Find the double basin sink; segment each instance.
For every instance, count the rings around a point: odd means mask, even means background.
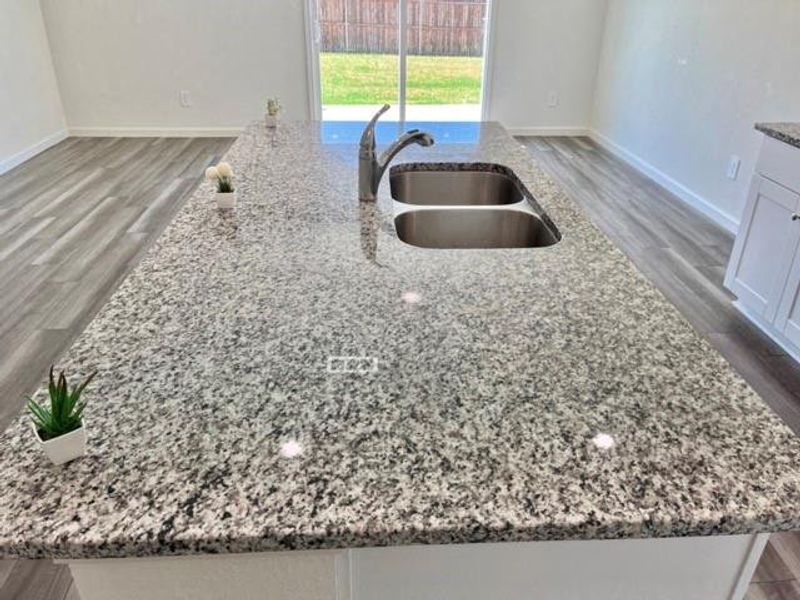
[[[561,235],[557,228],[510,169],[501,165],[482,163],[415,163],[395,166],[390,171],[390,186],[395,209],[395,227],[398,237],[405,243],[424,248],[452,249],[543,248],[559,243]]]

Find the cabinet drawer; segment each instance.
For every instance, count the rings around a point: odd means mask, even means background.
[[[766,136],[757,165],[757,172],[766,177],[796,191],[800,191],[800,149]]]

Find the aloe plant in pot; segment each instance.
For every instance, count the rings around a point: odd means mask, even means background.
[[[48,389],[50,404],[49,408],[28,397],[28,409],[31,415],[34,432],[40,445],[50,460],[57,465],[63,464],[86,454],[86,433],[83,421],[83,414],[86,407],[86,401],[81,399],[82,394],[97,373],[93,373],[82,383],[70,389],[63,370],[56,379],[52,365],[49,372],[49,382]]]

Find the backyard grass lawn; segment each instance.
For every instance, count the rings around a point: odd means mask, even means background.
[[[333,53],[320,53],[322,100],[323,105],[348,105],[396,103],[398,99],[398,59],[396,55]],[[407,100],[408,104],[478,104],[480,99],[482,61],[480,57],[408,56]]]

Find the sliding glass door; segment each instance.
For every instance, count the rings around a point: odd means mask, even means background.
[[[484,45],[488,18],[488,0],[406,0],[406,62],[405,111],[407,120],[426,121],[456,120],[461,121],[477,121],[481,119],[481,101],[483,82]]]
[[[400,92],[398,84],[400,74],[399,13],[401,0],[312,0],[316,3],[319,37],[318,55],[322,116],[322,120],[364,120],[384,104],[393,105],[394,119],[399,117]]]
[[[484,94],[485,52],[490,17],[489,0],[309,0],[312,69],[314,101],[323,120],[363,121],[369,118],[381,104],[388,103],[394,107],[385,119],[424,121],[477,121],[481,119],[481,105]]]

